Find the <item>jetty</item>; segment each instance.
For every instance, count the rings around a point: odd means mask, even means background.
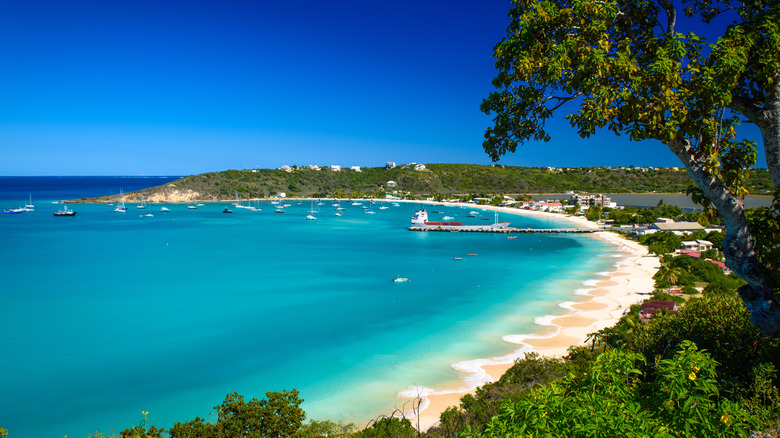
[[[503,234],[526,233],[592,233],[603,230],[589,228],[527,228],[505,227],[500,228],[476,227],[460,227],[422,226],[412,226],[407,229],[413,231],[428,231],[451,232],[505,233]]]

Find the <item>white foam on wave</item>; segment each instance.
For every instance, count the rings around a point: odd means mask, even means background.
[[[552,320],[556,318],[558,316],[548,315],[544,315],[546,316],[536,317],[534,319],[534,324],[542,326],[552,326],[555,324],[552,324]]]
[[[609,277],[611,274],[611,272],[597,272],[596,275],[599,275],[605,277]]]
[[[583,285],[593,287],[597,286],[599,280],[595,279],[589,279],[582,282]]]
[[[573,291],[575,295],[590,296],[590,291],[594,290],[594,288],[583,288],[579,289],[576,289]]]
[[[573,307],[571,306],[577,303],[576,302],[570,301],[566,301],[558,304],[559,307],[569,310],[573,312],[579,312],[580,310]]]

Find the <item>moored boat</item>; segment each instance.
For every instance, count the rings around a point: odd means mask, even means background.
[[[74,216],[76,215],[76,211],[70,210],[65,205],[63,210],[58,210],[57,212],[53,213],[54,216],[59,217],[67,217]]]

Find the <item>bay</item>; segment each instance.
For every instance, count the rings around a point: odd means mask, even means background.
[[[379,210],[380,202],[370,207],[376,214],[365,214],[362,208],[344,202],[345,214],[337,218],[329,201],[320,207],[316,222],[304,219],[312,203],[292,201],[283,215],[264,202],[262,212],[233,208],[234,214],[221,213],[226,203],[207,204],[193,211],[182,205],[150,206],[153,218],[128,203],[128,213],[115,213],[109,205],[75,204],[76,217],[58,218],[51,214],[61,207],[43,200],[92,196],[107,187],[84,189],[63,179],[54,196],[32,191],[35,212],[0,216],[0,294],[5,312],[0,320],[0,347],[5,356],[0,384],[0,424],[14,437],[82,436],[96,430],[116,432],[139,423],[146,410],[151,424],[166,427],[201,416],[214,421],[210,414],[230,391],[260,398],[266,391],[299,388],[308,418],[350,421],[361,425],[404,404],[397,392],[414,385],[434,387],[462,378],[449,365],[461,361],[505,355],[513,350],[500,336],[536,332],[535,317],[566,312],[558,304],[573,299],[573,292],[614,265],[615,248],[588,236],[521,235],[512,241],[501,235],[474,233],[417,233],[406,230],[417,203]],[[523,227],[563,226],[556,220],[503,215],[499,218]],[[447,215],[463,219],[468,210],[436,206],[431,218]],[[15,186],[13,195],[0,198],[3,209],[17,206],[16,197],[31,190]],[[397,274],[412,280],[403,284],[391,281]],[[119,177],[115,193],[130,183]]]

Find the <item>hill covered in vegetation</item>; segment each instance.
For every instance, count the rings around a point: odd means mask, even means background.
[[[537,168],[494,165],[448,164],[427,164],[423,170],[415,170],[413,165],[403,165],[391,169],[381,168],[343,169],[337,172],[324,167],[318,170],[294,166],[288,170],[272,169],[230,170],[188,176],[164,185],[128,194],[127,201],[137,201],[142,196],[149,201],[184,202],[198,200],[221,200],[271,197],[281,192],[294,197],[346,197],[383,196],[388,192],[410,197],[445,195],[560,193],[571,191],[582,193],[644,193],[648,192],[683,193],[692,182],[684,170],[675,168],[594,167],[572,168]],[[752,170],[748,186],[752,194],[766,194],[771,186],[766,169]]]

